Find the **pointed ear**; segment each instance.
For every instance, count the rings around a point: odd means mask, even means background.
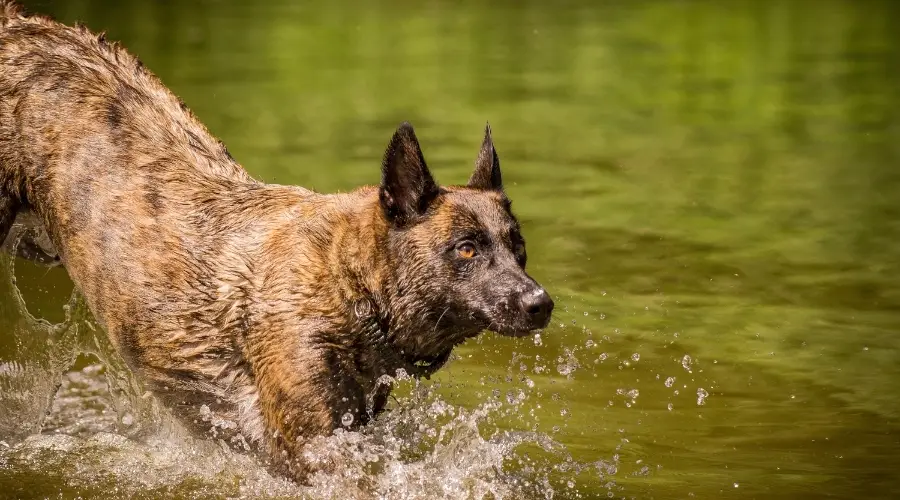
[[[412,126],[408,122],[404,122],[398,128],[385,152],[382,165],[382,180],[379,192],[380,203],[388,219],[397,225],[401,226],[425,213],[430,203],[438,194],[438,188],[426,164]]]
[[[492,141],[490,125],[486,124],[485,135],[481,149],[475,163],[475,169],[468,183],[468,187],[477,189],[503,191],[499,159]]]

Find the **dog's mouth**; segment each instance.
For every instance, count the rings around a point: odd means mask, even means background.
[[[514,338],[520,338],[536,334],[543,330],[543,327],[527,327],[519,328],[507,326],[500,326],[494,325],[488,329],[503,336]]]
[[[512,317],[503,318],[498,321],[496,318],[488,323],[487,330],[492,331],[506,337],[519,338],[533,335],[547,328],[551,320],[551,316],[548,314],[541,317],[537,317],[522,315],[516,315]]]
[[[404,356],[407,366],[411,371],[410,375],[417,377],[421,377],[429,379],[431,375],[442,367],[449,359],[453,347],[451,347],[433,356],[409,358]]]
[[[438,355],[425,358],[408,359],[407,362],[419,369],[428,371],[427,370],[439,368],[443,364],[444,364],[452,349],[448,349]]]

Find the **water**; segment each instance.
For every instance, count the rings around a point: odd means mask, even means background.
[[[64,271],[16,262],[14,287],[5,264],[0,276],[0,432],[0,496],[135,498],[309,497],[464,498],[889,498],[900,485],[895,471],[900,467],[900,287],[900,86],[900,42],[896,41],[898,6],[886,1],[588,2],[264,2],[35,1],[28,5],[70,21],[80,19],[126,44],[186,102],[252,174],[262,179],[332,191],[378,181],[378,160],[397,122],[411,120],[437,179],[450,183],[467,179],[485,121],[490,119],[509,191],[528,238],[530,271],[552,292],[558,306],[552,326],[538,338],[512,339],[486,336],[457,349],[457,357],[429,383],[403,385],[385,418],[361,433],[340,433],[314,444],[315,456],[334,460],[338,469],[306,490],[269,475],[252,458],[184,435],[128,375],[77,300]]]

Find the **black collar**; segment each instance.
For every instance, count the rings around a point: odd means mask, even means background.
[[[361,324],[366,344],[375,349],[390,368],[394,370],[402,368],[409,376],[428,379],[447,362],[452,351],[452,347],[435,356],[429,357],[417,357],[408,355],[394,345],[390,338],[388,323],[375,309],[373,300],[361,298],[354,305],[354,313]]]

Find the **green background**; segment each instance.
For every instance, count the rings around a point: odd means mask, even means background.
[[[552,326],[535,341],[486,336],[459,349],[460,358],[439,374],[441,398],[462,408],[474,408],[527,374],[537,385],[517,411],[531,415],[527,424],[561,442],[576,463],[616,462],[616,474],[560,472],[553,477],[577,477],[576,488],[557,487],[557,497],[716,498],[890,498],[900,485],[900,345],[900,38],[897,34],[900,6],[890,1],[463,1],[94,1],[36,2],[27,5],[68,22],[79,20],[125,45],[177,93],[254,177],[333,192],[379,181],[379,158],[398,122],[408,119],[416,128],[426,159],[440,183],[462,183],[469,176],[486,120],[491,122],[507,188],[528,240],[529,271],[550,290],[558,306]],[[35,315],[58,321],[71,287],[64,274],[21,265],[18,282]],[[50,494],[65,482],[37,466],[24,472],[6,464],[0,484],[45,484]],[[0,360],[14,357],[15,346],[0,342]],[[20,320],[7,310],[0,329]],[[697,405],[698,388],[710,394]],[[681,363],[690,355],[690,373]]]

